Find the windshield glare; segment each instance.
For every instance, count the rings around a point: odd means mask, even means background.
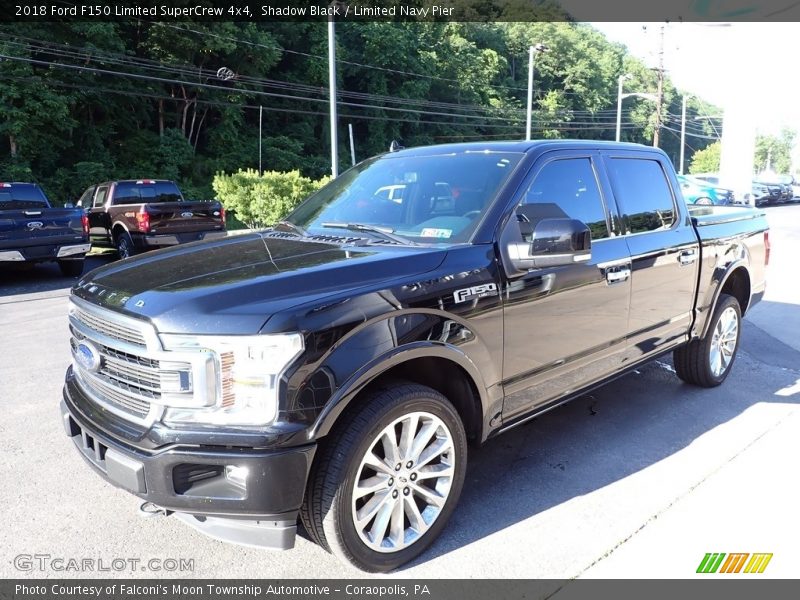
[[[388,155],[368,160],[352,168],[313,195],[285,219],[313,234],[330,234],[337,231],[336,225],[370,225],[420,243],[459,243],[469,240],[481,217],[522,157],[520,153],[478,152],[446,155],[400,157]]]

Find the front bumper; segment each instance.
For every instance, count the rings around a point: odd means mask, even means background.
[[[297,513],[302,502],[308,474],[316,446],[310,445],[279,450],[259,450],[248,448],[170,445],[153,452],[141,449],[112,437],[84,418],[71,400],[65,385],[63,400],[60,405],[63,424],[66,432],[83,458],[104,479],[167,511],[179,513],[179,517],[193,527],[217,539],[252,546],[285,549],[294,547]]]
[[[183,233],[171,234],[162,234],[142,235],[138,237],[138,245],[142,248],[147,249],[162,248],[195,241],[222,239],[227,236],[227,232],[223,230],[215,230],[213,231],[207,231]]]

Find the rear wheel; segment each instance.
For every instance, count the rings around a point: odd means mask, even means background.
[[[115,238],[115,245],[120,258],[123,259],[128,258],[135,255],[136,251],[131,237],[127,232],[122,231],[117,234]]]
[[[727,377],[735,360],[739,345],[741,325],[741,311],[738,301],[732,296],[723,293],[719,299],[708,331],[705,337],[693,341],[675,350],[673,355],[676,372],[679,377],[688,383],[704,387],[714,387],[721,384]]]
[[[394,388],[380,390],[370,396],[363,407],[326,440],[313,468],[301,516],[304,525],[314,539],[340,558],[363,570],[375,572],[389,571],[417,557],[436,539],[454,510],[463,486],[467,456],[466,435],[459,415],[447,399],[433,389],[415,384],[401,384]]]
[[[59,260],[58,263],[62,274],[67,277],[78,277],[83,273],[84,263],[84,259],[73,260]]]

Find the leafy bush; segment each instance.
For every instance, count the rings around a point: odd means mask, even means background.
[[[215,176],[212,185],[217,196],[224,206],[235,213],[237,218],[252,228],[269,226],[282,218],[303,200],[328,182],[330,178],[326,177],[319,180],[313,180],[303,176],[297,170],[286,172],[269,171],[259,175],[257,170],[247,169],[231,174],[219,173]]]

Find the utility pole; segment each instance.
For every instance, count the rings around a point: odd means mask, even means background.
[[[665,25],[661,25],[659,34],[660,38],[659,43],[659,65],[657,69],[658,77],[656,120],[653,142],[654,147],[659,147],[660,129],[662,122],[663,85],[664,81],[664,43]]]
[[[338,177],[338,145],[337,126],[338,122],[337,115],[336,92],[336,61],[335,38],[335,23],[332,15],[328,22],[328,40],[329,62],[329,101],[330,123],[331,163],[331,172],[332,178]]]
[[[682,99],[681,135],[680,159],[679,168],[679,172],[682,176],[684,172],[685,146],[686,124],[686,113],[688,96],[684,95]]]
[[[259,107],[259,169],[259,176],[263,175],[262,162],[262,134],[263,112],[263,107],[261,104]]]
[[[538,43],[529,47],[528,82],[526,120],[526,139],[527,141],[531,140],[532,116],[532,111],[533,93],[535,60],[536,54],[548,51],[549,47],[542,43]]]

